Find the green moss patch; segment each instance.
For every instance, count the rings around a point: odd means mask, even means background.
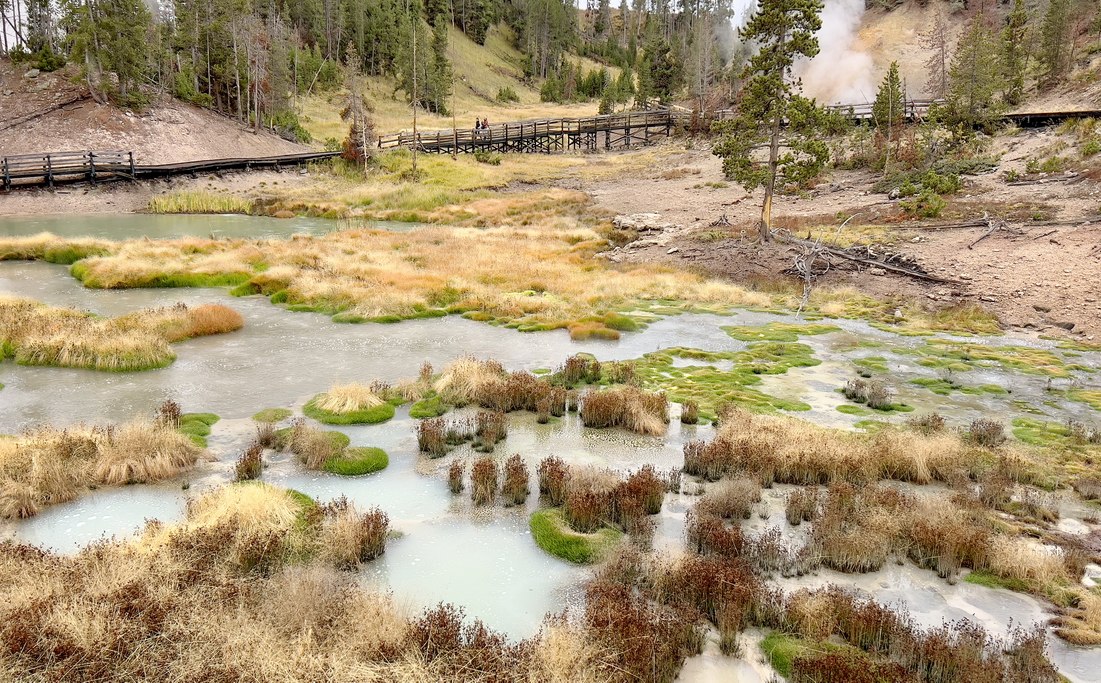
[[[418,401],[413,404],[410,409],[410,416],[417,419],[423,419],[437,417],[443,415],[449,410],[449,406],[442,401],[440,397],[436,395],[432,395]]]
[[[1020,579],[1005,578],[997,575],[987,570],[975,570],[970,572],[964,577],[964,581],[970,583],[996,589],[1004,589],[1014,591],[1027,593],[1031,592],[1028,582]]]
[[[330,459],[325,463],[324,468],[328,472],[343,476],[354,476],[370,474],[385,469],[389,462],[388,454],[380,448],[368,447],[356,447],[354,448],[346,448],[340,456]],[[339,434],[339,432],[329,432],[333,434]]]
[[[1037,419],[1020,417],[1012,420],[1012,432],[1017,439],[1028,444],[1047,447],[1059,447],[1073,449],[1081,449],[1088,446],[1083,442],[1082,435],[1074,433],[1065,423],[1049,422]]]
[[[750,342],[768,341],[777,342],[797,342],[800,336],[808,336],[840,331],[838,327],[832,325],[816,324],[803,324],[779,322],[775,322],[756,326],[725,326],[721,328],[734,339]]]
[[[236,287],[245,283],[251,278],[252,274],[245,272],[211,274],[179,272],[175,273],[153,273],[133,276],[126,280],[106,279],[95,272],[84,259],[73,264],[70,268],[71,274],[89,288],[105,289],[152,288],[193,288],[216,287]]]
[[[853,648],[826,642],[814,642],[776,631],[772,631],[762,640],[759,646],[774,670],[782,676],[791,677],[794,661],[799,658],[843,650],[851,650],[855,653],[860,652]]]
[[[845,414],[852,415],[863,416],[870,415],[871,411],[859,405],[847,404],[843,404],[836,407],[837,411]]]
[[[679,403],[694,401],[700,406],[700,416],[707,420],[713,420],[718,406],[728,401],[759,412],[772,412],[777,410],[804,411],[811,409],[807,403],[771,396],[750,387],[761,382],[761,375],[782,374],[794,367],[808,367],[817,365],[821,362],[813,356],[812,349],[804,344],[779,342],[760,342],[751,344],[745,350],[730,352],[713,352],[681,347],[670,348],[648,354],[635,362],[636,375],[647,389],[665,391],[671,401]],[[730,370],[707,364],[679,366],[674,363],[679,359],[707,363],[732,363]]]
[[[974,386],[963,385],[950,379],[934,378],[921,378],[912,380],[911,384],[923,387],[938,395],[948,396],[957,391],[965,394],[974,395],[989,394],[1002,395],[1009,393],[1006,389],[999,386],[990,384]]]
[[[303,407],[303,412],[306,416],[326,424],[346,425],[357,424],[375,424],[385,422],[393,418],[396,410],[392,404],[388,403],[347,413],[335,413],[319,408],[316,404],[316,396]]]
[[[1066,394],[1068,399],[1088,405],[1094,410],[1101,411],[1101,390],[1093,389],[1070,389]]]
[[[870,376],[871,373],[888,373],[887,358],[880,356],[871,356],[869,357],[855,359],[853,363],[861,372],[860,374],[864,376]]]
[[[195,444],[203,448],[207,447],[207,438],[211,432],[211,427],[220,420],[220,417],[211,413],[186,413],[180,416],[180,425],[178,430],[189,437]]]
[[[576,564],[589,564],[599,561],[624,535],[617,529],[605,527],[593,534],[581,534],[570,528],[558,508],[547,508],[535,511],[530,517],[529,527],[537,545],[550,554]]]
[[[255,421],[263,423],[276,423],[288,418],[293,414],[291,410],[283,408],[270,408],[259,411],[251,417]]]
[[[1039,374],[1060,378],[1070,376],[1071,371],[1085,369],[1080,366],[1067,364],[1058,355],[1048,350],[1017,346],[990,346],[937,339],[932,339],[912,352],[921,357],[918,364],[928,367],[959,372],[965,372],[977,368],[997,367],[1029,374]]]

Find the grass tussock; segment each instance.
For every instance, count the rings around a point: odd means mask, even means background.
[[[243,214],[248,215],[253,213],[253,203],[246,199],[223,193],[218,193],[206,191],[179,191],[156,196],[151,199],[147,208],[149,213],[158,214]]]
[[[189,438],[169,425],[155,421],[138,421],[115,427],[99,428],[80,425],[62,430],[47,427],[37,428],[12,438],[0,440],[0,516],[9,519],[32,517],[43,507],[73,500],[94,486],[157,482],[172,478],[189,469],[197,461],[200,451]]]
[[[185,304],[139,311],[114,318],[102,318],[80,311],[43,305],[26,299],[0,296],[0,349],[20,364],[79,368],[110,371],[134,371],[163,367],[172,363],[176,357],[169,344],[191,338],[234,331],[242,327],[244,319],[235,311],[218,303],[190,307]]]
[[[628,386],[600,391],[589,391],[582,395],[580,403],[580,416],[583,424],[588,427],[601,428],[620,427],[639,434],[650,435],[661,435],[665,433],[668,422],[668,401],[664,394],[647,392],[632,386]]]
[[[284,444],[287,450],[297,456],[302,465],[311,470],[324,470],[330,462],[342,457],[351,440],[341,432],[321,430],[311,426],[303,420],[298,420],[287,430]]]
[[[475,505],[484,505],[491,504],[496,497],[499,488],[498,471],[497,465],[491,457],[482,457],[475,461],[471,469],[471,495]]]
[[[949,482],[977,478],[980,474],[1002,467],[1019,480],[1026,480],[1051,463],[1036,461],[1036,456],[1024,448],[991,449],[958,433],[942,432],[926,433],[891,427],[864,434],[819,427],[794,418],[753,414],[734,409],[724,412],[716,438],[712,442],[693,441],[685,445],[685,473],[711,480],[740,475],[755,476],[764,486],[774,482],[805,485],[823,485],[841,481],[865,483],[889,479],[925,484],[935,481]]]
[[[394,406],[379,396],[376,387],[354,384],[335,385],[325,392],[314,397],[304,406],[303,411],[305,415],[326,424],[374,424],[384,422],[392,418],[395,413]]]

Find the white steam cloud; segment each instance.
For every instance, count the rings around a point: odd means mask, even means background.
[[[804,94],[815,98],[822,104],[842,103],[846,104],[863,103],[874,99],[876,87],[875,69],[872,57],[861,49],[858,42],[858,30],[865,8],[865,0],[826,0],[822,15],[822,27],[818,34],[820,52],[814,59],[797,64],[795,74],[802,78]]]

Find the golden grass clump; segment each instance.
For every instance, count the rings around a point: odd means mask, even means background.
[[[176,359],[169,343],[200,336],[230,332],[241,328],[244,322],[238,313],[227,307],[215,304],[189,307],[184,304],[140,311],[113,318],[102,318],[76,310],[46,306],[33,301],[0,295],[0,345],[21,364],[67,367],[114,371],[142,370],[166,366]]]
[[[384,401],[373,392],[371,387],[360,384],[335,385],[315,399],[315,403],[317,407],[329,412],[344,414],[358,411],[383,405]]]
[[[607,390],[586,392],[581,398],[580,415],[584,426],[597,428],[620,427],[639,434],[648,435],[661,435],[665,433],[668,422],[668,401],[664,394],[647,392],[631,385]]]
[[[154,482],[172,478],[194,466],[200,451],[187,436],[160,422],[135,421],[118,427],[98,428],[79,426],[66,429],[39,428],[13,438],[0,440],[0,517],[12,519],[34,516],[42,507],[75,499],[91,486]]]
[[[432,386],[445,403],[462,406],[474,403],[487,387],[505,378],[507,374],[501,364],[492,360],[479,360],[472,357],[464,357],[450,364]]]

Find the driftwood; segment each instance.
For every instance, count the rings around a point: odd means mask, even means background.
[[[807,240],[788,235],[786,239],[803,247],[804,253],[796,257],[796,266],[788,271],[805,278],[809,269],[805,264],[801,269],[797,261],[813,265],[816,259],[823,256],[832,256],[871,267],[876,267],[913,278],[942,284],[961,285],[959,281],[932,275],[923,271],[904,254],[888,254],[886,258],[874,258],[874,252],[869,247],[855,248],[861,252],[854,255],[851,249],[847,250],[822,244],[818,241]],[[913,265],[909,267],[889,262],[893,259],[901,259]]]

